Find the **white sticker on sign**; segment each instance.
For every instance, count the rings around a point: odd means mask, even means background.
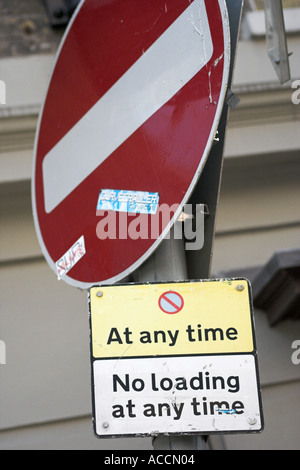
[[[74,266],[84,255],[86,253],[85,246],[84,236],[81,236],[73,245],[56,263],[57,274],[59,280],[63,278]]]
[[[95,431],[98,436],[135,435],[155,435],[161,433],[177,433],[258,432],[262,428],[255,361],[255,357],[249,353],[240,355],[172,357],[147,358],[95,361],[93,367],[95,389]]]

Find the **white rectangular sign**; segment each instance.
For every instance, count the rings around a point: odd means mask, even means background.
[[[249,354],[230,356],[218,356],[151,358],[96,360],[93,365],[95,402],[95,429],[97,436],[110,437],[118,435],[155,435],[163,433],[185,434],[189,433],[242,432],[261,431],[260,407],[258,397],[258,386],[256,374],[255,357]]]
[[[254,332],[253,314],[249,283],[244,279],[221,279],[223,280],[189,281],[166,283],[134,284],[94,287],[90,288],[90,318],[94,430],[97,437],[173,435],[194,434],[260,432],[263,428],[263,419]]]

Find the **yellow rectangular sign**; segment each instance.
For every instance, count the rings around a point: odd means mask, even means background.
[[[116,358],[222,354],[233,353],[251,353],[254,349],[252,308],[250,286],[246,279],[218,279],[213,280],[142,284],[134,284],[92,287],[89,292],[91,323],[92,353],[93,359]]]

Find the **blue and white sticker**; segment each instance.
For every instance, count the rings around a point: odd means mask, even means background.
[[[157,211],[159,200],[159,193],[140,191],[120,190],[102,189],[99,195],[97,206],[97,210],[111,210],[119,212],[128,212],[154,215]]]

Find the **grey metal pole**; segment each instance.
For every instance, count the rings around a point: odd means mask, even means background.
[[[212,246],[214,237],[215,215],[217,206],[220,184],[223,156],[223,152],[228,110],[225,106],[219,128],[220,139],[223,143],[216,148],[216,150],[212,149],[211,156],[197,185],[190,202],[207,204],[210,212],[209,221],[206,225],[205,234],[206,242],[199,257],[194,251],[186,252],[183,239],[174,239],[172,229],[170,239],[164,240],[154,254],[134,273],[134,281],[139,282],[168,281],[179,281],[188,279],[186,259],[189,255],[189,268],[195,278],[209,278],[212,253]],[[153,439],[153,449],[158,450],[208,450],[206,443],[206,436],[158,436]],[[231,86],[234,62],[244,0],[226,0],[230,23],[231,45],[231,68],[228,86]]]
[[[187,279],[187,271],[184,242],[184,239],[174,239],[173,234],[174,230],[171,229],[170,239],[165,239],[154,253],[139,269],[135,274],[135,282],[172,281],[179,281]],[[153,437],[153,446],[154,450],[207,450],[206,442],[206,438],[201,436],[162,436]]]
[[[155,252],[151,256],[134,274],[134,278],[135,282],[172,281],[178,281],[187,279],[187,270],[184,245],[184,239],[174,239],[173,234],[175,230],[171,228],[170,239],[164,239]]]

